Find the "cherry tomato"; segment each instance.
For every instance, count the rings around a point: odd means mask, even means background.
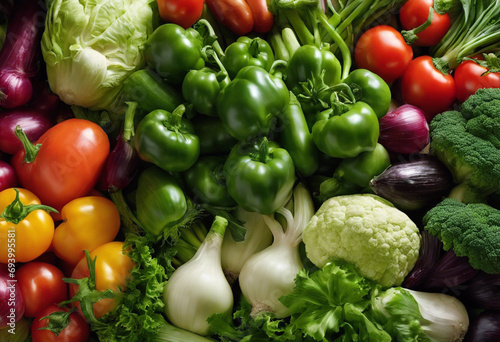
[[[269,32],[272,28],[274,23],[274,18],[273,14],[269,11],[268,6],[267,0],[246,0],[251,9],[254,19],[254,24],[253,31],[259,33],[265,33]]]
[[[31,327],[32,342],[87,342],[90,336],[90,329],[89,325],[81,315],[76,312],[72,312],[69,316],[69,324],[57,335],[53,332],[49,330],[39,330],[40,328],[44,328],[48,326],[49,320],[43,318],[55,312],[68,312],[68,309],[59,307],[58,305],[49,305],[36,316]]]
[[[391,83],[401,76],[402,76],[413,57],[413,50],[405,41],[400,32],[388,25],[379,25],[369,29],[363,33],[356,44],[354,54],[355,60],[358,67],[370,70],[378,75],[388,83]]]
[[[200,19],[203,10],[204,0],[157,0],[158,8],[161,19],[168,22],[174,23],[183,27],[183,28],[187,28],[191,26]]]
[[[125,254],[123,254],[123,242],[113,241],[101,245],[89,253],[92,260],[96,257],[96,263],[95,267],[96,275],[96,289],[99,291],[104,291],[108,289],[115,291],[125,291],[129,274],[134,265],[131,259]],[[94,314],[96,318],[100,318],[110,311],[115,308],[117,304],[114,299],[105,298],[93,304]],[[71,278],[77,279],[81,279],[89,276],[89,272],[87,262],[84,256],[78,263],[73,271]],[[78,292],[78,285],[74,284],[70,284],[69,288],[70,296],[72,297]],[[80,311],[79,303],[77,305]]]
[[[404,3],[400,10],[399,16],[402,27],[406,30],[410,30],[415,28],[426,22],[429,14],[429,10],[433,5],[435,0],[409,0]],[[427,47],[436,45],[444,36],[448,31],[451,25],[451,22],[448,13],[442,14],[442,15],[434,11],[431,24],[417,35],[418,39],[413,44],[417,46],[427,46]]]
[[[473,61],[469,60],[461,62],[454,72],[454,76],[456,87],[456,94],[457,98],[460,102],[464,102],[471,95],[481,88],[500,88],[500,72],[487,72],[488,68],[480,65]]]
[[[25,302],[25,317],[34,317],[51,304],[57,304],[68,299],[68,285],[62,280],[64,277],[63,272],[55,266],[47,263],[33,261],[25,264],[16,271],[16,277]]]
[[[245,0],[206,0],[207,6],[218,22],[227,27],[235,33],[241,36],[251,32],[254,26],[254,16],[251,8]]]
[[[437,114],[442,112],[450,108],[456,99],[455,82],[453,78],[450,74],[445,74],[439,70],[434,66],[432,57],[428,56],[421,56],[414,59],[410,64],[404,74],[401,81],[401,93],[404,101],[417,107],[423,110],[428,122]]]

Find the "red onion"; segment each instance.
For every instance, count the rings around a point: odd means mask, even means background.
[[[36,74],[37,70],[37,60],[41,34],[43,30],[44,24],[45,11],[40,5],[40,0],[22,0],[17,3],[12,16],[9,19],[6,35],[6,39],[0,54],[0,105],[5,108],[12,108],[21,106],[27,104],[32,96],[33,90],[30,78]]]
[[[380,130],[379,141],[388,151],[403,154],[419,153],[429,142],[429,127],[424,113],[421,109],[409,104],[404,104],[389,112],[379,120]]]
[[[14,168],[9,164],[5,162],[0,160],[0,191],[17,186],[17,177]]]
[[[500,274],[488,274],[481,271],[474,277],[464,285],[466,286],[461,293],[462,302],[463,301],[472,307],[483,309],[487,309],[498,310],[500,313]]]
[[[19,108],[11,109],[0,114],[0,150],[11,155],[15,154],[20,149],[24,147],[21,142],[17,137],[14,132],[16,126],[19,124],[31,142],[37,141],[39,137],[53,125],[49,117],[44,114],[27,107],[21,107]]]
[[[500,311],[491,310],[487,310],[482,312],[472,321],[466,336],[465,338],[465,342],[487,342],[500,341]]]
[[[9,326],[10,327],[15,328],[17,322],[23,317],[25,306],[21,291],[15,278],[10,276],[15,274],[15,269],[9,269],[4,263],[0,269],[0,328]]]

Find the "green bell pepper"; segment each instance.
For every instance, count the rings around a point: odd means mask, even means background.
[[[229,84],[229,79],[226,73],[212,69],[208,67],[197,70],[192,70],[188,72],[182,84],[182,93],[185,99],[193,105],[194,110],[200,113],[211,116],[217,116],[216,105],[215,107],[217,97],[222,89]]]
[[[135,147],[141,159],[155,164],[164,170],[172,172],[179,172],[184,171],[191,167],[199,157],[200,151],[200,143],[192,125],[189,120],[182,118],[186,107],[180,104],[172,113],[162,110],[155,110],[148,114],[142,119],[137,128],[135,134]]]
[[[205,61],[202,52],[204,45],[204,39],[195,29],[191,28],[185,29],[177,24],[167,23],[158,27],[150,36],[145,43],[144,56],[148,67],[154,70],[169,83],[176,85],[180,85],[188,72],[193,69],[200,69],[205,66]]]
[[[293,92],[290,92],[290,98],[289,103],[286,109],[279,117],[279,126],[276,131],[279,131],[279,141],[281,146],[289,152],[293,160],[296,169],[302,176],[307,177],[313,174],[318,169],[319,163],[318,157],[319,152],[314,142],[300,104]]]
[[[191,120],[196,134],[199,138],[200,142],[200,154],[204,155],[209,154],[228,154],[236,143],[238,142],[234,137],[230,135],[224,127],[221,120],[219,118],[200,115]]]
[[[289,101],[289,93],[282,79],[269,73],[263,68],[255,66],[246,66],[238,72],[237,76],[221,91],[217,99],[216,107],[219,115],[226,130],[234,137],[239,140],[245,140],[252,137],[263,136],[268,134],[272,126],[275,122],[276,116],[284,111]]]
[[[290,196],[295,180],[295,169],[293,161],[290,155],[286,150],[279,147],[277,143],[268,141],[265,137],[255,141],[246,141],[238,143],[231,151],[224,165],[224,170],[228,192],[235,201],[245,210],[262,214],[272,214],[282,207]]]
[[[147,232],[156,235],[163,233],[170,228],[174,227],[181,222],[187,213],[189,205],[186,197],[182,189],[176,179],[167,172],[156,167],[151,167],[146,169],[139,175],[136,196],[136,200],[137,218]]]
[[[357,102],[353,104],[340,104],[336,105],[331,108],[320,113],[317,120],[314,124],[312,130],[313,140],[320,151],[334,158],[351,158],[355,157],[362,152],[373,150],[377,143],[379,135],[379,124],[377,116],[371,107],[363,102]]]
[[[261,67],[269,72],[274,62],[274,54],[268,42],[262,38],[256,37],[252,39],[246,36],[242,36],[237,39],[237,41],[232,43],[226,48],[224,57],[223,57],[222,61],[230,77],[234,78],[243,67],[251,65]]]
[[[193,199],[196,203],[198,198],[203,203],[219,207],[231,207],[237,205],[229,194],[227,189],[223,167],[227,157],[221,156],[207,156],[209,155],[200,157],[196,163],[189,169],[183,172],[183,178],[187,188],[194,196]]]
[[[123,89],[124,101],[130,101],[137,102],[139,108],[146,113],[150,112],[157,109],[162,109],[170,112],[184,102],[184,100],[177,88],[167,83],[155,72],[150,69],[141,69],[131,74],[123,83]]]
[[[320,192],[318,197],[323,201],[334,196],[353,194],[361,192],[368,188],[371,179],[382,173],[391,163],[389,153],[382,145],[377,143],[375,148],[371,151],[363,152],[353,158],[347,158],[342,160],[333,173],[333,177],[326,180],[319,185]]]
[[[385,115],[389,108],[391,100],[391,91],[387,83],[378,75],[366,69],[356,69],[349,74],[348,77],[343,80],[350,88],[355,98],[355,100],[367,103],[374,111],[379,119]]]
[[[341,75],[342,69],[339,61],[335,55],[330,51],[326,49],[321,49],[314,45],[301,45],[294,53],[289,60],[286,72],[286,83],[288,87],[298,98],[301,103],[304,112],[306,116],[313,115],[326,108],[329,97],[331,93],[330,87],[337,84],[341,81]]]

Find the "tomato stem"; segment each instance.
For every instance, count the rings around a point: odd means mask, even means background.
[[[41,144],[37,144],[35,145],[31,143],[31,142],[23,130],[20,125],[17,125],[15,129],[15,134],[21,142],[23,146],[25,153],[24,163],[32,163],[35,159],[38,153],[41,146]]]
[[[124,122],[123,133],[122,135],[124,140],[128,142],[134,135],[134,117],[139,103],[132,101],[129,102],[125,102],[126,106],[127,106],[125,114]]]
[[[14,188],[15,193],[16,191],[16,196],[13,202],[5,208],[3,212],[0,215],[0,217],[11,223],[17,224],[26,218],[27,215],[36,210],[46,210],[46,211],[58,213],[56,209],[45,205],[37,204],[25,205],[21,202],[18,189]]]
[[[424,23],[417,27],[412,29],[413,30],[402,30],[401,33],[404,39],[408,45],[412,45],[418,38],[418,34],[431,25],[433,19],[433,15],[434,11],[433,7],[429,7],[429,14],[427,19]]]

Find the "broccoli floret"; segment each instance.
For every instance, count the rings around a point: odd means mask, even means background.
[[[475,268],[491,274],[496,274],[500,273],[500,211],[484,203],[477,203],[465,204],[453,198],[447,198],[427,212],[423,219],[424,227],[429,233],[442,241],[444,250],[454,249],[453,250],[457,256],[467,257],[471,265]]]
[[[449,111],[436,115],[430,124],[431,152],[439,158],[451,171],[455,182],[462,185],[460,191],[455,192],[461,195],[464,202],[478,201],[478,193],[483,197],[500,190],[500,88],[490,88],[488,89],[480,89],[461,105],[460,111]]]

